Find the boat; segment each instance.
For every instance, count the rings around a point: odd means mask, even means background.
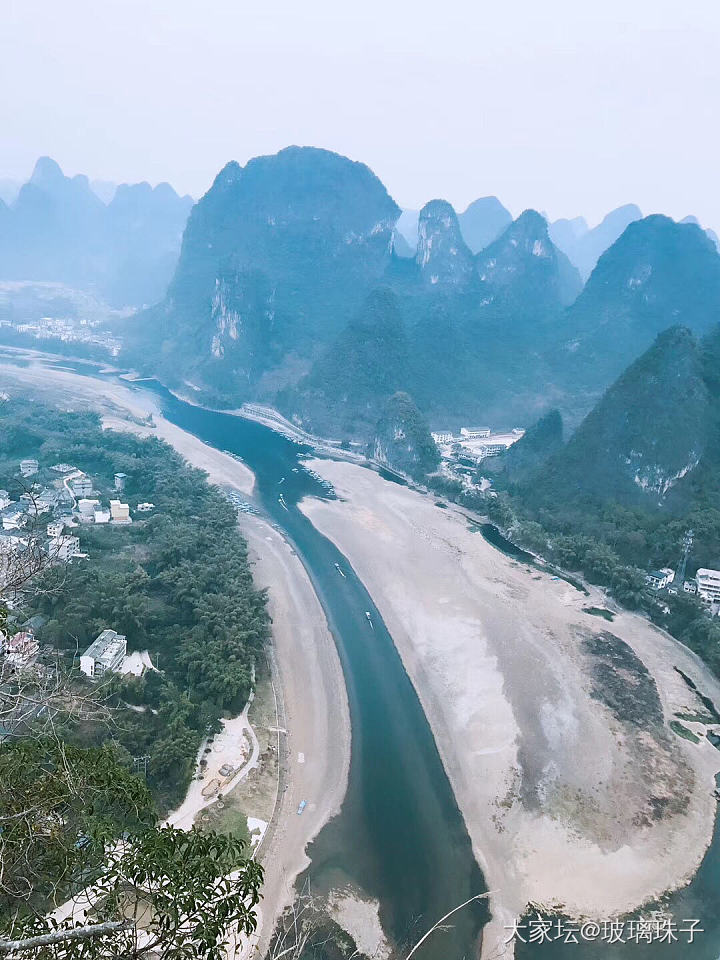
[[[339,573],[343,578],[347,578],[345,574],[337,561],[334,565]]]
[[[306,806],[306,801],[302,799],[298,806],[297,813],[298,816],[302,814]]]
[[[365,615],[372,629],[374,629],[374,626],[372,621],[370,612],[369,611],[365,611]]]
[[[285,479],[284,475],[278,482],[278,485],[282,484],[285,480]]]
[[[282,494],[278,497],[278,501],[280,504],[284,509],[289,510],[289,509],[286,503],[283,495]]]

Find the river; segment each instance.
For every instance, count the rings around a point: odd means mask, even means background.
[[[383,927],[395,943],[412,943],[449,910],[485,889],[483,877],[472,854],[471,844],[426,719],[391,638],[374,603],[343,555],[313,527],[296,505],[305,496],[327,497],[332,494],[303,467],[303,457],[313,452],[260,424],[234,416],[208,411],[180,401],[159,385],[144,385],[160,398],[165,417],[215,447],[238,454],[256,474],[254,499],[260,510],[288,536],[307,568],[335,638],[347,684],[352,732],[351,761],[348,790],[340,814],[323,829],[309,849],[312,865],[308,872],[314,891],[349,882],[380,902]],[[487,915],[485,905],[476,904],[458,914],[453,927],[434,936],[414,955],[421,960],[461,960],[474,957],[476,937]]]
[[[339,815],[322,830],[309,849],[312,864],[307,873],[316,892],[349,882],[380,902],[382,927],[396,944],[409,945],[450,909],[485,889],[483,876],[473,856],[470,840],[418,699],[379,612],[344,556],[312,526],[296,505],[304,496],[333,496],[302,464],[312,451],[258,423],[227,414],[208,411],[177,399],[159,384],[144,382],[133,389],[152,391],[168,420],[213,446],[239,455],[256,474],[254,501],[257,508],[291,540],[306,567],[327,616],[340,656],[348,691],[352,729],[352,746],[348,791]],[[692,947],[681,941],[671,946],[598,943],[518,945],[518,960],[530,957],[627,960],[652,956],[717,960],[720,953],[720,832],[716,823],[715,837],[699,873],[687,889],[668,899],[678,918],[699,920],[705,931]],[[452,926],[433,935],[414,956],[419,960],[468,960],[476,956],[478,936],[488,913],[483,901],[455,914]],[[97,376],[96,366],[63,362],[62,366]]]

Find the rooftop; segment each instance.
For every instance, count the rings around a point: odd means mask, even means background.
[[[102,660],[109,652],[112,655],[121,649],[125,641],[125,636],[117,634],[113,629],[105,629],[85,651],[84,656],[93,658],[96,660]]]

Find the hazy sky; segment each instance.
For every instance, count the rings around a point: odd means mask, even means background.
[[[706,225],[720,226],[719,158],[720,0],[347,0],[0,0],[0,176],[27,177],[38,154],[51,154],[67,172],[121,181],[166,180],[198,197],[224,163],[271,152],[291,143],[324,146],[368,163],[402,206],[416,207],[432,197],[444,197],[460,209],[477,196],[496,194],[516,214],[531,205],[555,217],[584,214],[593,222],[619,203],[636,201],[646,213],[660,211],[678,217],[694,212]]]

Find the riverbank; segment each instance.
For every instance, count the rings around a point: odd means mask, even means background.
[[[261,424],[296,443],[310,446],[318,453],[327,454],[337,459],[363,465],[369,462],[364,453],[342,447],[342,441],[318,436],[310,433],[286,418],[272,406],[256,403],[245,403],[242,407],[233,409],[221,409],[202,404],[191,394],[175,389],[168,388],[173,395],[184,402],[208,411],[238,417]],[[132,377],[128,376],[123,378],[131,381]]]
[[[263,925],[259,941],[259,956],[266,950],[275,921],[293,901],[295,879],[310,863],[305,850],[326,823],[338,813],[346,791],[350,759],[350,725],[348,701],[340,660],[323,611],[301,560],[280,533],[256,517],[243,514],[239,525],[248,543],[254,582],[259,588],[268,587],[268,607],[273,623],[273,643],[282,689],[286,727],[280,730],[284,761],[277,806],[270,833],[259,857],[266,871],[261,909]],[[301,801],[306,801],[301,817],[297,813]]]
[[[621,611],[611,624],[583,610],[606,605],[599,590],[587,597],[565,582],[498,553],[457,508],[438,509],[431,499],[348,463],[318,460],[309,466],[334,485],[339,501],[304,500],[302,508],[314,525],[344,553],[376,602],[421,700],[489,887],[497,892],[492,899],[493,921],[484,934],[483,956],[497,956],[510,924],[530,902],[601,920],[623,913],[688,881],[697,869],[712,834],[716,805],[712,792],[714,775],[720,768],[720,755],[705,738],[696,745],[673,734],[667,725],[676,712],[697,710],[701,705],[674,667],[689,675],[704,694],[720,704],[720,685],[694,655],[641,617]]]
[[[266,945],[278,916],[292,900],[295,878],[307,867],[306,845],[339,809],[346,790],[350,756],[350,720],[344,680],[337,652],[323,611],[301,561],[284,538],[259,517],[241,513],[238,527],[247,540],[255,585],[268,590],[274,652],[280,679],[287,726],[281,735],[286,738],[286,769],[273,824],[259,856],[266,870],[261,909],[260,945]],[[98,409],[106,427],[157,437],[171,444],[190,464],[206,471],[210,481],[250,496],[254,487],[254,475],[242,461],[218,450],[166,420],[154,398],[111,381],[46,366],[32,358],[24,368],[0,359],[0,389],[9,393],[18,388],[31,390],[33,395],[64,406]],[[195,781],[190,787],[187,802],[176,813],[187,827],[202,803],[196,795],[203,783]],[[238,718],[226,725],[242,736],[243,720]],[[307,801],[302,817],[296,814],[300,800]]]
[[[0,382],[7,381],[8,387],[13,383],[32,389],[37,398],[47,394],[55,401],[71,404],[84,403],[101,413],[105,425],[112,428],[131,430],[142,436],[152,435],[169,443],[191,464],[205,470],[211,482],[232,487],[246,495],[253,494],[254,476],[247,466],[237,459],[204,443],[189,433],[175,426],[163,416],[159,405],[149,393],[140,393],[111,380],[76,374],[68,370],[50,367],[31,357],[25,367],[0,359]]]

